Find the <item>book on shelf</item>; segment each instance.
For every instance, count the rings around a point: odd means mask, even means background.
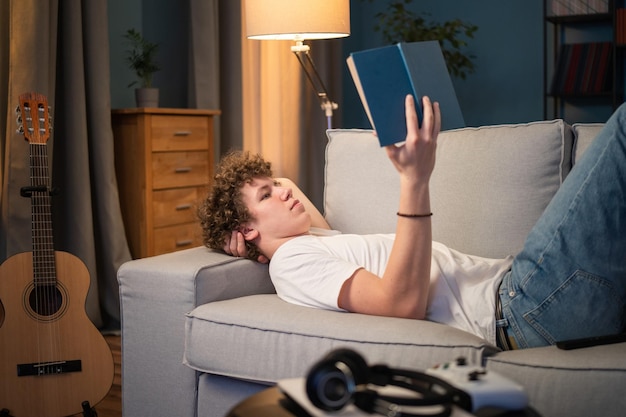
[[[609,13],[609,0],[550,0],[547,11],[549,16],[560,16],[583,15],[605,13]]]
[[[599,95],[611,92],[612,88],[612,64],[613,58],[611,42],[595,42],[587,43],[562,44],[560,49],[550,91],[553,96],[574,96]]]
[[[617,8],[616,13],[615,40],[617,45],[626,45],[626,8]]]
[[[442,130],[464,127],[465,123],[451,79],[438,41],[427,41],[423,42],[401,43],[393,45],[360,51],[351,53],[347,60],[347,64],[372,128],[376,131],[381,147],[404,141],[406,136],[406,125],[404,104],[406,95],[412,94],[415,100],[419,124],[423,119],[422,97],[427,96],[432,100],[440,103],[442,119]]]

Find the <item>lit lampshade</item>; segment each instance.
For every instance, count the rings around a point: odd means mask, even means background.
[[[331,128],[333,111],[338,108],[338,104],[332,101],[309,53],[310,47],[304,44],[304,40],[326,39],[346,37],[350,35],[350,0],[244,0],[247,35],[248,39],[263,40],[292,40],[296,42],[290,49],[297,57],[308,79],[320,100],[320,105],[326,116],[328,128]]]
[[[248,39],[271,40],[293,40],[300,41],[308,39],[324,39],[346,37],[350,35],[350,11],[349,0],[245,0],[245,8]]]

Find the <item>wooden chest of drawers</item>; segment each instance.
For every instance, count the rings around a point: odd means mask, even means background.
[[[214,110],[150,108],[112,110],[112,120],[115,148],[115,162],[121,206],[127,237],[133,258],[141,258],[202,245],[201,232],[196,214],[198,202],[203,198],[212,175],[214,158],[213,117],[221,112]]]

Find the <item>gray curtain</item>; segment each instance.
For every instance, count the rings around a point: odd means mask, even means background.
[[[221,73],[228,77],[229,71],[228,67],[222,73],[220,63],[221,54],[220,32],[221,28],[219,22],[220,0],[189,0],[190,22],[189,26],[190,30],[189,37],[190,42],[189,49],[188,107],[203,109],[221,109],[221,87],[229,83],[220,82]],[[216,117],[214,121],[215,152],[214,153],[216,161],[219,159],[221,144],[219,139],[222,135],[222,128],[221,117]],[[229,5],[224,3],[225,8]],[[231,1],[227,3],[236,3]]]
[[[20,93],[36,92],[46,95],[52,108],[54,130],[48,145],[53,186],[61,191],[52,200],[55,250],[66,251],[80,258],[88,268],[91,282],[86,308],[88,316],[100,327],[117,328],[120,320],[119,299],[116,271],[122,263],[131,259],[126,240],[120,211],[114,166],[113,141],[110,119],[110,89],[107,2],[103,0],[2,0],[0,6],[0,138],[0,263],[12,255],[32,250],[30,200],[20,197],[20,188],[29,184],[29,147],[23,137],[17,134],[14,110]],[[216,158],[229,149],[242,147],[241,12],[240,1],[224,0],[189,0],[190,18],[188,92],[188,108],[220,108],[222,113],[216,128]],[[319,207],[323,194],[323,173],[326,121],[315,96],[306,86],[308,98],[302,102],[300,141],[302,145],[298,183]],[[316,42],[313,54],[319,69],[332,92],[340,91],[340,48],[338,43]],[[334,125],[341,126],[341,109],[335,114]],[[341,98],[333,93],[332,99],[341,103]]]
[[[0,125],[2,133],[0,151],[2,155],[1,162],[2,187],[0,195],[0,202],[2,209],[0,213],[0,262],[14,254],[30,251],[32,246],[30,238],[31,220],[30,201],[20,197],[20,188],[29,184],[29,150],[23,136],[16,133],[17,127],[15,109],[18,103],[18,97],[21,93],[35,91],[46,95],[50,104],[54,102],[55,56],[56,47],[57,9],[57,2],[40,2],[36,0],[0,2],[0,50],[0,73],[2,77],[0,87],[0,103],[2,114]],[[54,136],[48,142],[49,149],[53,146]]]
[[[12,0],[2,5],[2,42],[3,108],[5,116],[2,143],[3,154],[2,210],[0,238],[0,261],[16,253],[31,251],[30,200],[19,197],[19,188],[29,184],[28,147],[23,138],[14,134],[15,124],[11,110],[20,93],[35,91],[46,95],[52,107],[54,129],[52,138],[48,143],[51,167],[52,185],[61,191],[52,200],[55,250],[69,252],[81,259],[89,271],[91,283],[86,305],[87,314],[98,327],[118,328],[120,318],[116,271],[121,264],[130,259],[120,211],[114,167],[113,140],[110,120],[109,55],[107,20],[107,5],[105,1],[75,0],[46,1],[32,0]]]

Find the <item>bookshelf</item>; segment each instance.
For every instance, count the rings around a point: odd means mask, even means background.
[[[623,0],[544,0],[544,118],[563,118],[568,121],[603,122],[622,103],[624,96],[624,51],[626,47],[626,11]]]

